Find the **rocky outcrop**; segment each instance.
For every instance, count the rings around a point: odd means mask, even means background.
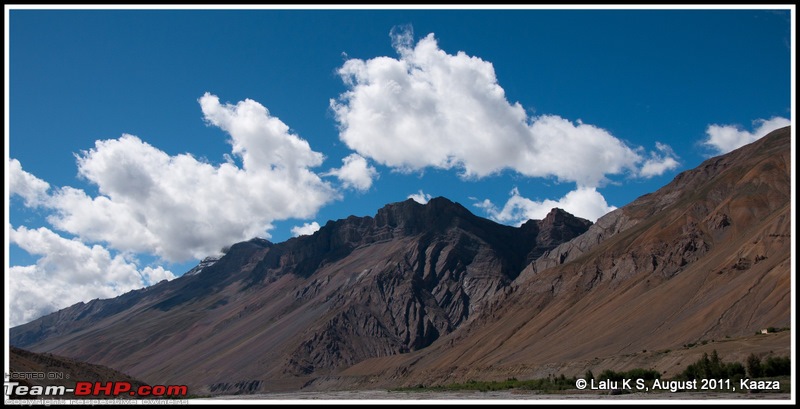
[[[348,240],[337,239],[325,242],[335,244],[324,246],[334,254],[368,247],[374,243],[406,238],[398,251],[381,254],[380,263],[359,273],[361,280],[351,288],[337,292],[328,302],[329,308],[337,313],[323,325],[308,334],[287,361],[284,372],[295,375],[304,375],[341,369],[367,358],[399,354],[424,348],[461,325],[484,306],[487,300],[506,289],[532,255],[538,255],[564,240],[580,235],[592,223],[579,219],[560,209],[555,209],[542,221],[531,221],[519,228],[504,226],[474,216],[463,207],[444,198],[436,198],[424,206],[411,200],[383,207],[370,224],[354,217],[345,221]],[[313,293],[319,292],[319,285],[314,283]],[[323,259],[319,263],[330,263],[336,260]]]
[[[550,252],[559,245],[569,243],[572,239],[581,237],[591,229],[592,223],[585,219],[575,217],[561,209],[556,208],[551,211],[543,220],[539,221],[530,220],[526,224],[537,223],[540,233],[537,238],[537,246],[527,255],[527,262],[529,263],[540,259],[543,254]]]

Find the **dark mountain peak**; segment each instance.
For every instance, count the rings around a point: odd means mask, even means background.
[[[450,209],[456,211],[467,211],[461,204],[452,201],[447,198],[442,196],[438,196],[430,199],[424,206],[429,208],[438,209]]]
[[[581,235],[589,229],[593,223],[589,220],[577,217],[562,209],[558,208],[554,208],[541,220],[530,219],[521,226],[523,231],[527,231],[536,236],[536,245],[528,255],[527,261],[530,262],[537,259],[545,252],[550,250],[563,243]]]
[[[444,197],[435,197],[425,204],[421,204],[411,199],[401,202],[389,204],[378,210],[375,219],[377,226],[402,227],[409,233],[417,232],[434,226],[443,227],[443,225],[448,224],[455,218],[472,218],[476,217],[459,203],[455,203]]]
[[[256,237],[247,241],[247,243],[250,243],[258,246],[265,247],[270,247],[274,244],[268,240],[265,239],[260,237]]]
[[[532,230],[535,232],[560,228],[567,226],[576,230],[585,231],[594,223],[588,220],[574,215],[561,208],[553,208],[542,220],[534,219],[529,219],[519,227],[527,232]]]
[[[275,244],[265,239],[258,237],[256,237],[249,240],[232,244],[232,245],[224,247],[221,251],[223,254],[227,254],[231,252],[250,251],[271,247]]]
[[[586,219],[578,217],[560,208],[553,208],[539,224],[540,229],[544,230],[562,227],[576,227],[585,230],[594,223]]]
[[[334,221],[330,220],[314,234],[290,239],[285,242],[270,246],[269,252],[256,269],[256,273],[252,277],[252,283],[260,282],[270,275],[269,270],[279,275],[290,272],[296,275],[307,277],[314,273],[321,265],[339,260],[347,256],[356,248],[402,237],[441,233],[452,228],[464,228],[470,230],[471,226],[494,223],[474,215],[461,205],[443,197],[437,197],[423,205],[411,199],[386,205],[378,210],[374,218],[369,216],[360,217],[352,216]],[[500,228],[514,229],[510,227],[496,225]],[[246,242],[251,248],[254,243]],[[250,254],[255,250],[249,249]]]
[[[547,214],[543,220],[543,221],[547,220],[551,220],[562,219],[569,217],[574,217],[572,214],[563,209],[556,207],[555,207]]]
[[[556,245],[582,234],[592,223],[587,220],[575,217],[562,209],[553,209],[543,221],[531,220],[519,228],[504,225],[476,216],[463,206],[444,197],[435,197],[423,205],[411,199],[388,204],[378,210],[375,216],[350,216],[345,219],[330,220],[314,234],[293,238],[277,244],[258,238],[232,245],[219,265],[213,266],[216,261],[192,270],[229,271],[233,268],[226,259],[236,259],[233,266],[240,264],[254,255],[269,249],[253,271],[248,280],[251,286],[288,273],[307,278],[324,264],[334,262],[348,256],[351,252],[360,247],[399,238],[416,236],[435,237],[455,230],[466,233],[494,246],[508,260],[520,259],[509,264],[507,274],[514,275],[510,270],[521,269],[520,262],[529,262]]]

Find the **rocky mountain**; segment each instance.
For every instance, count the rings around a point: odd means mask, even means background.
[[[742,361],[750,352],[788,354],[791,347],[788,332],[755,336],[762,328],[791,326],[791,131],[785,127],[737,150],[711,159],[679,175],[668,185],[602,217],[594,225],[555,208],[543,221],[529,221],[516,229],[476,217],[460,205],[440,197],[423,206],[410,200],[385,206],[373,217],[355,217],[329,222],[316,233],[275,244],[259,239],[235,244],[218,260],[206,260],[188,275],[112,299],[80,303],[10,330],[11,344],[40,352],[50,352],[113,367],[154,384],[190,384],[190,393],[245,393],[269,390],[391,387],[477,380],[542,377],[552,374],[581,375],[587,370],[651,367],[670,377],[711,347],[726,351],[725,359]]]
[[[719,345],[740,361],[760,348],[789,356],[791,339],[752,335],[767,327],[788,328],[791,322],[791,130],[785,127],[733,152],[707,160],[698,167],[680,174],[668,185],[602,217],[582,235],[556,247],[527,265],[506,292],[493,297],[473,320],[425,349],[404,355],[366,360],[342,372],[339,377],[319,381],[320,385],[367,383],[369,379],[395,385],[433,384],[471,380],[543,377],[552,374],[581,375],[589,368],[597,373],[608,368],[623,370],[633,366],[654,367],[666,375],[678,374],[691,356],[693,345]]]
[[[420,351],[469,322],[495,298],[507,291],[527,265],[560,244],[584,233],[592,224],[556,208],[542,221],[531,220],[516,229],[475,216],[462,206],[443,198],[436,198],[423,205],[410,200],[385,206],[373,217],[355,217],[329,222],[316,233],[276,244],[260,239],[234,244],[222,258],[204,260],[183,277],[111,299],[81,303],[12,329],[11,344],[37,351],[47,351],[117,368],[152,383],[189,383],[192,393],[247,393],[266,389],[297,388],[319,376],[332,374],[366,359]]]

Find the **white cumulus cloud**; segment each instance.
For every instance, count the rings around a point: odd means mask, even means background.
[[[579,186],[596,187],[604,182],[607,175],[629,172],[633,175],[640,175],[639,165],[646,160],[638,152],[640,148],[631,148],[602,128],[552,115],[529,117],[519,102],[510,103],[498,82],[492,63],[461,52],[450,54],[440,49],[433,34],[429,34],[414,45],[412,33],[407,29],[391,31],[392,41],[399,58],[378,57],[367,60],[349,59],[337,70],[348,90],[329,103],[339,123],[339,138],[360,155],[399,170],[420,170],[426,167],[459,170],[464,177],[483,177],[509,169],[530,177],[556,177],[562,181],[576,182]],[[669,164],[660,168],[650,165],[644,175],[671,168]]]
[[[406,198],[412,199],[417,202],[421,204],[425,204],[430,200],[432,196],[429,194],[424,193],[421,189],[417,193],[411,194]]]
[[[47,192],[51,186],[48,183],[23,170],[19,161],[11,158],[8,162],[8,171],[9,195],[18,195],[23,199],[26,206],[31,207],[41,206],[48,198]]]
[[[373,166],[369,165],[366,159],[357,153],[353,153],[342,159],[343,167],[336,169],[332,169],[324,175],[336,176],[342,182],[342,186],[347,189],[355,189],[359,191],[366,191],[372,186],[373,180],[378,176],[378,172]]]
[[[291,228],[292,236],[296,237],[304,235],[311,235],[320,229],[321,226],[315,221],[310,223],[304,223],[303,226],[295,226]]]
[[[288,126],[270,114],[264,106],[249,99],[235,104],[221,104],[216,96],[206,93],[199,101],[208,124],[219,127],[230,135],[232,154],[242,159],[242,168],[229,160],[217,166],[197,159],[189,154],[170,155],[132,135],[96,142],[95,147],[78,155],[78,173],[98,189],[99,195],[93,196],[80,189],[69,187],[57,188],[46,198],[47,185],[26,172],[13,159],[10,164],[17,181],[12,192],[21,196],[30,204],[44,203],[55,212],[47,219],[54,227],[89,242],[102,242],[119,251],[154,254],[170,261],[180,261],[215,254],[225,245],[258,236],[265,236],[275,220],[312,217],[322,206],[337,198],[339,193],[310,169],[322,163],[323,155],[311,149],[308,142],[291,133]]]
[[[791,120],[781,117],[773,117],[769,119],[760,119],[753,121],[754,132],[747,131],[736,125],[723,125],[713,124],[708,126],[706,130],[707,138],[702,142],[707,146],[713,150],[716,155],[727,153],[740,147],[753,142],[773,131],[780,128],[791,125]]]
[[[312,150],[308,142],[291,133],[289,127],[279,119],[270,115],[266,107],[255,101],[247,99],[236,104],[221,104],[218,97],[206,92],[199,100],[206,121],[222,129],[230,134],[233,154],[241,156],[244,163],[244,169],[269,171],[276,167],[290,172],[304,170],[309,173],[306,168],[320,165],[324,158],[322,154]]]
[[[500,209],[488,199],[473,205],[484,210],[490,218],[500,223],[513,224],[518,226],[530,219],[542,220],[554,208],[560,208],[578,217],[584,218],[594,222],[600,217],[617,208],[607,204],[604,198],[595,188],[580,187],[568,193],[559,200],[546,199],[542,201],[535,201],[521,196],[519,191],[516,187],[510,192],[510,197],[504,206]]]
[[[9,293],[13,295],[10,300],[10,325],[15,326],[79,302],[97,298],[110,298],[138,288],[154,284],[164,279],[168,280],[176,278],[171,272],[160,267],[146,267],[141,269],[120,255],[113,256],[107,249],[99,245],[88,246],[79,241],[65,238],[46,228],[31,229],[21,226],[15,229],[9,226],[10,241],[31,254],[41,256],[34,265],[9,267]]]

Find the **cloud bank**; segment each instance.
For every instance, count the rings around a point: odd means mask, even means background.
[[[323,155],[312,150],[306,141],[291,133],[286,125],[255,101],[245,100],[235,105],[221,104],[216,96],[206,94],[199,100],[206,122],[229,133],[233,154],[242,159],[242,168],[230,162],[216,166],[199,160],[188,154],[171,156],[135,136],[125,135],[117,139],[97,141],[95,147],[78,155],[78,174],[98,188],[99,195],[93,197],[82,190],[70,187],[58,188],[49,196],[47,183],[24,171],[18,161],[11,160],[11,193],[21,196],[26,204],[45,206],[55,211],[47,220],[56,228],[88,242],[102,242],[119,251],[154,254],[168,261],[183,261],[193,258],[200,259],[231,243],[267,234],[274,220],[311,217],[324,205],[338,197],[338,192],[310,169],[322,163]],[[361,178],[351,182],[362,188],[367,183]],[[348,170],[346,157],[345,176],[357,173]]]
[[[138,269],[135,263],[129,261],[120,255],[112,256],[107,249],[99,245],[88,246],[77,240],[65,239],[47,228],[29,229],[22,226],[15,229],[9,227],[11,242],[33,255],[41,256],[34,265],[22,266],[11,266],[9,270],[10,300],[10,324],[14,326],[27,322],[38,317],[79,302],[97,298],[109,298],[162,281],[176,278],[173,274],[161,267]]]
[[[510,103],[497,80],[493,64],[462,52],[449,54],[440,48],[433,34],[429,34],[414,44],[410,26],[392,30],[390,36],[398,58],[378,57],[366,60],[348,59],[337,71],[348,90],[329,102],[339,126],[339,137],[346,145],[366,158],[400,171],[418,171],[428,167],[458,170],[464,179],[481,178],[509,170],[528,177],[556,178],[560,182],[576,183],[576,189],[558,201],[548,200],[537,202],[524,198],[515,190],[501,211],[487,199],[479,205],[495,220],[516,223],[528,216],[546,215],[552,206],[559,205],[579,216],[594,220],[612,208],[596,189],[606,183],[609,175],[627,174],[631,177],[648,178],[660,175],[679,166],[677,157],[668,145],[656,142],[656,150],[645,154],[643,147],[631,147],[603,128],[555,115],[529,116],[519,102]],[[412,197],[420,203],[427,200],[421,193]]]
[[[606,175],[629,173],[634,176],[649,177],[677,167],[677,160],[670,161],[661,149],[649,158],[642,157],[639,148],[631,148],[602,128],[579,121],[574,122],[556,115],[529,116],[518,102],[510,103],[498,83],[492,63],[463,53],[449,54],[439,48],[433,33],[413,44],[409,30],[392,30],[392,42],[400,58],[380,57],[367,60],[349,59],[337,71],[348,90],[329,103],[339,124],[341,141],[361,155],[391,168],[413,171],[425,168],[458,169],[464,178],[481,178],[508,169],[530,177],[556,177],[559,181],[573,182],[582,187],[599,187],[606,179]]]
[[[217,254],[226,245],[258,236],[267,236],[274,220],[312,217],[322,206],[339,197],[339,192],[310,169],[321,164],[324,158],[263,106],[249,99],[235,104],[222,104],[216,96],[207,93],[198,100],[208,125],[219,127],[230,136],[231,154],[242,160],[239,168],[228,154],[225,163],[214,165],[198,159],[189,154],[170,155],[132,135],[96,142],[93,148],[76,155],[79,176],[98,189],[95,195],[74,187],[55,187],[25,171],[18,159],[8,161],[9,193],[21,198],[26,207],[48,210],[47,220],[59,233],[44,227],[34,230],[21,226],[11,230],[11,241],[30,254],[39,257],[35,265],[11,267],[9,281],[14,296],[11,306],[12,323],[18,324],[89,298],[107,298],[175,276],[161,267],[139,269],[129,254],[151,254],[172,263]],[[358,188],[369,188],[369,182],[363,176],[373,177],[369,167],[358,168],[365,159],[351,155],[340,170],[340,178]],[[308,232],[319,226],[315,223],[300,228],[299,233]]]

